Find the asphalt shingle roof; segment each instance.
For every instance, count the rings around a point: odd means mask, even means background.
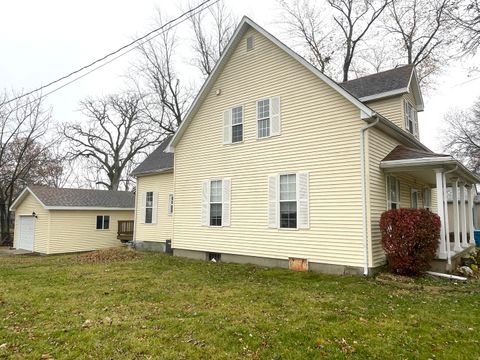
[[[113,208],[134,208],[135,204],[135,197],[134,193],[125,191],[96,190],[84,189],[54,188],[43,186],[29,186],[29,188],[44,205],[50,207],[90,207]]]
[[[430,152],[409,148],[401,145],[397,145],[382,161],[403,160],[410,159],[414,159],[430,157],[448,157],[449,155]]]
[[[165,150],[170,141],[173,136],[169,136],[163,140],[163,141],[140,165],[132,171],[131,175],[136,176],[146,174],[159,172],[168,170],[173,169],[174,163],[174,154],[165,152]]]
[[[400,89],[407,88],[409,83],[414,66],[412,65],[406,65],[389,70],[366,76],[356,79],[341,83],[339,85],[356,97],[360,99],[366,97]]]

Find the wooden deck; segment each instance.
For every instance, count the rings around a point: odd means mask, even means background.
[[[133,239],[134,225],[134,221],[132,220],[119,220],[118,222],[117,239],[121,240],[123,242],[132,241]]]

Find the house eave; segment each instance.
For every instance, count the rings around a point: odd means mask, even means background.
[[[133,208],[115,207],[99,207],[77,206],[45,206],[45,209],[50,210],[80,210],[85,211],[89,210],[94,211],[133,211],[135,210],[134,206]]]
[[[359,98],[360,101],[365,102],[386,98],[407,93],[408,93],[408,88],[399,88],[401,89],[397,89],[381,93],[371,95]]]
[[[135,173],[133,173],[130,175],[136,178],[145,176],[161,174],[168,173],[172,173],[173,171],[173,166],[172,168],[168,168],[164,169],[147,171]]]

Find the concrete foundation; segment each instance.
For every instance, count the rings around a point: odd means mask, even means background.
[[[447,259],[436,259],[431,262],[431,271],[438,272],[446,272],[450,273],[454,271],[461,265],[461,261],[463,257],[468,257],[469,254],[475,250],[475,246],[472,245],[467,248],[451,257],[451,264],[449,265]]]
[[[222,253],[220,262],[244,264],[251,264],[264,267],[272,267],[289,269],[289,259],[280,259],[260,257],[240,255]],[[322,273],[340,275],[363,275],[363,267],[355,267],[331,264],[309,262],[308,265],[309,271],[312,271]],[[173,255],[176,256],[206,261],[208,260],[208,252],[182,249],[173,249]],[[369,268],[369,274],[373,275],[379,272],[384,267],[379,267],[375,268]]]
[[[136,242],[135,243],[135,248],[140,251],[166,252],[166,244],[165,242],[145,241],[138,241]]]

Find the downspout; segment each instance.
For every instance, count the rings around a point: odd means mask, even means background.
[[[365,165],[366,161],[365,156],[365,134],[368,129],[374,127],[379,123],[380,119],[377,117],[373,123],[369,124],[364,127],[360,129],[360,140],[361,162],[361,182],[362,186],[361,190],[362,200],[362,233],[364,249],[364,275],[368,277],[368,268],[369,256],[368,240],[367,217],[367,209],[366,204],[367,200],[366,195],[366,176]]]
[[[447,188],[446,179],[446,174],[448,174],[454,172],[459,169],[457,164],[454,169],[447,171],[444,172],[445,180],[442,191],[444,191],[444,201],[446,204],[446,206],[444,206],[444,218],[447,223],[448,221],[448,202],[446,198],[446,186]],[[451,266],[451,260],[450,239],[450,233],[449,233],[447,234],[446,235],[446,244],[447,260],[447,264]]]

